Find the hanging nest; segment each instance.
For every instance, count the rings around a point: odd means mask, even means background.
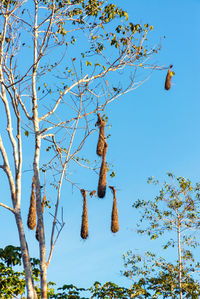
[[[99,128],[99,137],[97,145],[97,147],[96,151],[97,155],[102,156],[103,156],[104,145],[105,141],[105,122],[101,117],[99,113],[98,114],[98,119],[96,124]]]
[[[99,198],[103,198],[105,197],[106,189],[106,176],[107,172],[106,155],[108,146],[106,142],[104,144],[104,149],[102,158],[102,162],[99,175],[98,190],[98,196]]]
[[[35,236],[38,242],[39,240],[39,221],[37,221],[37,225],[36,229]],[[44,195],[43,198],[41,205],[42,213],[44,213],[44,208],[46,200],[46,195]]]
[[[83,198],[83,211],[82,216],[81,233],[81,238],[83,239],[87,239],[88,235],[88,217],[87,206],[86,191],[83,189],[79,190],[81,191]]]
[[[27,223],[29,229],[34,230],[34,229],[36,225],[36,211],[35,194],[35,180],[33,176],[32,186],[31,195],[29,210],[28,216]]]
[[[118,214],[117,205],[116,192],[115,188],[113,186],[109,186],[110,190],[111,189],[113,193],[113,205],[112,209],[111,224],[111,230],[114,234],[115,233],[119,231],[119,228]]]
[[[170,65],[170,67],[167,73],[166,79],[165,82],[165,89],[168,90],[171,88],[171,79],[174,74],[175,73],[171,71],[171,69],[173,66],[174,65]]]

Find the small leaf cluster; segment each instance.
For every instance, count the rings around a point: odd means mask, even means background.
[[[116,17],[120,17],[120,18],[124,17],[126,21],[128,20],[128,16],[127,12],[121,9],[114,4],[110,4],[106,6],[105,6],[104,10],[102,12],[102,16],[100,17],[100,21],[101,19],[103,23],[107,23],[116,18]]]

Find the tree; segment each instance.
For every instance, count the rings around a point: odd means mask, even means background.
[[[33,181],[28,223],[30,229],[34,229],[37,222],[36,237],[39,243],[41,298],[47,298],[47,272],[56,242],[64,225],[64,219],[58,220],[58,214],[62,185],[65,180],[80,189],[69,176],[69,170],[80,166],[97,171],[97,166],[87,165],[88,157],[79,160],[80,151],[87,145],[87,139],[93,134],[97,132],[94,125],[97,113],[104,112],[107,105],[115,101],[122,95],[140,86],[158,66],[150,65],[150,57],[159,50],[155,48],[147,49],[147,34],[154,28],[147,24],[143,25],[128,22],[128,14],[114,4],[105,1],[87,0],[37,0],[29,1],[3,0],[0,5],[1,11],[0,75],[1,87],[0,97],[3,116],[1,128],[0,141],[1,162],[0,168],[8,179],[11,202],[1,202],[0,205],[10,211],[14,216],[18,232],[26,283],[27,293],[27,298],[37,298],[22,214],[23,200],[22,183],[24,179],[25,161],[31,166]],[[44,207],[50,207],[51,203],[46,199],[46,195],[54,186],[57,196],[53,217],[50,241],[50,253],[46,254],[46,239],[44,223]],[[151,73],[144,72],[144,80],[136,82],[137,70],[146,67]],[[24,146],[29,146],[30,154],[27,162],[22,152]],[[121,74],[127,78],[125,87],[120,82]],[[119,25],[118,19],[122,20]]]
[[[24,298],[25,288],[26,283],[24,271],[21,271],[22,260],[21,247],[16,247],[12,245],[9,245],[4,248],[0,248],[0,292],[1,298],[7,298],[5,299],[14,298]],[[40,271],[39,267],[40,263],[39,259],[34,258],[30,258],[32,269],[32,277],[35,283],[38,284],[39,281]],[[55,293],[52,287],[55,283],[49,281],[47,286],[48,292],[48,297],[52,296],[53,297]],[[38,285],[35,288],[39,297],[40,292],[40,288]],[[17,266],[17,271],[16,269]]]
[[[102,285],[101,283],[96,281],[93,285],[93,286],[87,289],[81,288],[79,288],[73,285],[66,285],[66,284],[62,287],[58,288],[58,292],[54,294],[49,298],[66,298],[77,299],[98,298],[105,298],[109,299],[114,298],[122,298],[127,299],[125,298],[130,298],[131,292],[132,291],[124,287],[121,287],[111,282],[106,282],[106,283]],[[84,292],[90,293],[89,297],[83,297],[83,293],[86,293]]]
[[[137,200],[133,205],[133,207],[140,210],[141,216],[138,231],[139,234],[147,234],[151,240],[155,240],[161,236],[166,236],[161,240],[164,240],[163,249],[174,248],[176,251],[177,260],[174,264],[173,261],[167,261],[162,257],[158,257],[149,251],[143,256],[129,252],[124,256],[126,270],[124,271],[124,275],[134,280],[133,289],[135,284],[141,283],[141,287],[144,292],[144,298],[156,298],[160,295],[166,298],[178,298],[197,298],[200,294],[199,274],[200,266],[199,262],[195,262],[195,255],[193,249],[199,245],[197,234],[200,222],[200,184],[192,185],[191,181],[182,177],[175,177],[172,173],[168,173],[169,182],[165,181],[163,185],[155,199],[147,201],[143,200]],[[157,185],[159,182],[150,177],[148,182]]]
[[[4,248],[0,248],[0,270],[1,268],[0,277],[0,294],[2,298],[20,298],[24,298],[23,296],[25,289],[25,280],[24,271],[20,271],[21,267],[21,260],[22,256],[20,247],[16,247],[11,245],[9,245]],[[111,282],[107,282],[102,285],[101,283],[96,281],[92,287],[86,289],[77,287],[71,284],[69,285],[66,284],[56,290],[55,289],[55,283],[51,282],[48,283],[48,298],[69,298],[73,299],[100,298],[129,298],[133,291],[124,287],[121,287]],[[39,265],[39,260],[31,257],[31,262],[33,274],[33,280],[37,283],[39,279],[40,271],[38,267]],[[37,294],[39,295],[40,291],[40,287],[36,287]],[[84,292],[88,297],[83,297]],[[15,270],[16,265],[18,267],[18,271]]]

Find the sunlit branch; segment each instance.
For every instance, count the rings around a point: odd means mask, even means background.
[[[0,203],[0,207],[1,206],[15,214],[15,210],[8,206],[2,203]]]
[[[14,181],[11,170],[9,163],[8,157],[4,146],[3,143],[1,135],[0,136],[0,150],[4,163],[4,165],[0,167],[5,171],[5,172],[7,176],[9,183],[11,191],[13,203],[14,205],[15,195],[15,186]]]

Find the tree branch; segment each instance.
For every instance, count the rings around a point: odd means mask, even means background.
[[[13,213],[15,214],[15,210],[8,206],[2,203],[0,203],[0,207],[1,206],[7,209]]]

